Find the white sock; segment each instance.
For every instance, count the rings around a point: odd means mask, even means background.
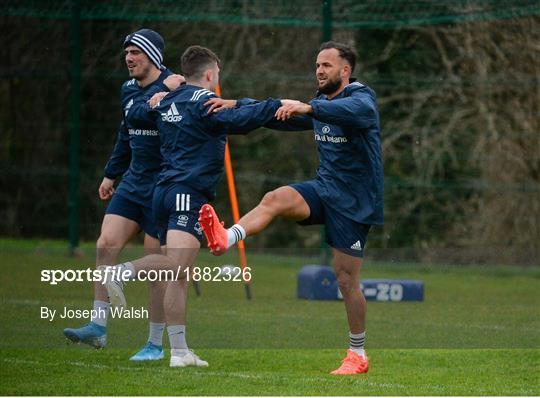
[[[167,327],[167,333],[168,331],[171,353],[175,350],[187,350],[188,348],[186,341],[185,334],[185,325],[172,325]]]
[[[238,242],[238,241],[243,240],[246,238],[246,233],[244,229],[241,225],[237,224],[236,224],[227,230],[228,242],[228,248],[232,246]]]
[[[107,302],[98,300],[94,300],[93,305],[93,309],[91,318],[91,322],[101,326],[106,327],[107,323],[107,318],[109,311],[110,304]]]
[[[171,354],[171,358],[173,356],[183,356],[190,352],[188,348],[184,348],[186,349],[172,349],[170,350]]]
[[[149,333],[148,342],[149,342],[157,346],[162,346],[163,344],[163,334],[166,324],[164,323],[160,323],[150,322],[149,325]]]
[[[365,331],[363,332],[358,334],[354,334],[350,332],[349,333],[350,344],[349,345],[349,349],[354,352],[363,357],[365,357],[364,342],[365,344]]]

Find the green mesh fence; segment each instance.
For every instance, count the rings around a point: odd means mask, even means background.
[[[96,194],[121,115],[118,94],[121,83],[127,78],[120,47],[125,34],[145,26],[158,30],[166,40],[165,64],[179,73],[179,56],[189,44],[202,44],[215,50],[223,61],[221,86],[225,97],[288,97],[308,101],[314,93],[314,61],[319,43],[326,34],[354,46],[360,54],[356,76],[376,90],[381,117],[385,168],[385,226],[369,235],[372,248],[468,248],[467,261],[496,261],[502,254],[492,248],[507,248],[506,263],[522,257],[537,262],[540,212],[539,76],[540,6],[538,1],[294,1],[20,1],[4,1],[0,10],[1,32],[4,45],[0,47],[0,156],[0,233],[5,236],[27,237],[38,236],[68,238],[70,206],[78,205],[81,238],[96,239],[105,205]],[[291,182],[312,178],[318,161],[312,135],[305,133],[282,134],[264,131],[230,139],[242,212],[249,210],[266,191]],[[251,241],[251,245],[263,247],[318,247],[318,230],[296,228],[278,221],[267,231]],[[70,200],[70,138],[75,121],[80,121],[79,175],[78,204]],[[218,189],[218,211],[229,212],[224,182]],[[80,73],[80,96],[75,100],[70,90]],[[74,22],[80,31],[74,36]]]
[[[86,1],[80,1],[82,20],[114,20],[188,22],[214,22],[230,24],[263,25],[309,27],[320,27],[323,20],[320,1],[314,0],[285,1],[281,0],[271,1],[266,0],[252,1],[227,0],[201,1],[185,1],[165,0],[149,2],[145,1]],[[393,28],[414,25],[426,25],[493,20],[540,15],[540,6],[537,0],[487,0],[475,1],[459,0],[437,1],[407,1],[385,0],[358,1],[352,0],[332,0],[333,25],[337,28]],[[63,19],[70,18],[72,1],[23,1],[11,1],[3,12],[5,16],[20,17]]]

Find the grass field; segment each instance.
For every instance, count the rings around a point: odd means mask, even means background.
[[[109,324],[109,343],[107,349],[96,351],[85,346],[67,345],[62,334],[62,328],[82,325],[82,321],[56,319],[52,322],[40,319],[40,306],[90,309],[92,298],[91,283],[63,283],[52,287],[39,281],[41,269],[85,268],[93,263],[91,254],[79,259],[66,257],[61,243],[0,241],[2,272],[0,276],[0,395],[540,395],[540,269],[511,267],[434,267],[411,264],[365,263],[363,277],[376,278],[383,277],[421,279],[425,282],[425,301],[421,303],[369,303],[367,345],[371,368],[369,374],[337,378],[329,375],[343,357],[347,343],[347,329],[343,303],[297,300],[296,295],[296,274],[303,264],[314,262],[300,257],[249,255],[253,273],[253,299],[247,302],[241,283],[201,283],[202,296],[197,297],[190,291],[187,337],[191,348],[211,363],[208,369],[169,369],[167,359],[158,363],[131,364],[127,359],[146,341],[147,320],[112,320]],[[134,282],[127,286],[128,305],[145,305],[146,284]],[[198,266],[218,264],[215,259],[203,254]],[[135,247],[124,256],[137,256],[141,251]]]

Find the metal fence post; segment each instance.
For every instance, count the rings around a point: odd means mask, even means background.
[[[80,142],[80,130],[81,62],[80,8],[80,0],[72,0],[72,4],[70,24],[70,93],[69,138],[69,197],[68,201],[69,221],[69,246],[70,254],[73,254],[79,245],[80,203],[80,166],[79,162]]]

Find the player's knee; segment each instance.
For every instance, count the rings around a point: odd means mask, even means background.
[[[260,203],[260,205],[265,207],[275,214],[280,214],[288,210],[291,205],[291,201],[286,197],[285,192],[282,188],[278,188],[278,189],[268,192],[264,195]]]
[[[278,200],[279,198],[275,191],[270,191],[265,194],[262,199],[260,203],[260,205],[273,211],[277,211],[279,207],[279,202]]]
[[[153,280],[147,282],[150,289],[154,292],[164,294],[164,293],[166,290],[167,286],[167,282],[165,281],[158,280],[154,281]]]
[[[117,239],[113,238],[115,237],[109,234],[103,233],[99,236],[99,237],[96,243],[97,249],[113,249],[118,246],[118,244]]]
[[[354,291],[359,289],[359,283],[355,279],[352,274],[345,271],[341,271],[336,275],[340,291],[345,296],[354,292]]]

